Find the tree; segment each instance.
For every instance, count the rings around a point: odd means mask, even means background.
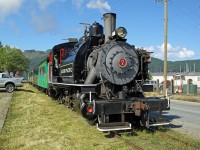
[[[2,42],[0,40],[0,48],[3,48]]]
[[[5,69],[5,51],[2,45],[0,43],[0,72],[4,71]]]
[[[147,80],[152,80],[153,78],[149,70],[148,69],[148,73]]]
[[[6,45],[5,47],[1,48],[0,49],[0,70],[7,71],[10,73],[10,71],[11,73],[12,71],[15,76],[15,74],[17,71],[23,72],[24,71],[28,71],[29,59],[25,58],[25,57],[20,49],[14,48],[9,47],[11,46]]]

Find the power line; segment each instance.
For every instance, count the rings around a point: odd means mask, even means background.
[[[170,18],[169,21],[175,25],[176,27],[177,25],[178,30],[183,30],[181,31],[186,32],[193,35],[197,35],[198,33],[199,32],[194,32],[191,30],[190,30],[182,25],[183,24],[178,24],[177,21],[174,20]],[[198,30],[198,24],[197,26],[193,26],[193,28],[197,28]]]
[[[171,14],[174,14],[172,15],[176,14],[177,18],[176,16],[177,19],[183,18],[181,19],[182,21],[185,20],[184,24],[189,24],[194,27],[196,25],[200,22],[199,21],[200,15],[198,18],[198,14],[193,11],[193,9],[188,9],[190,8],[183,3],[180,4],[182,5],[178,4],[180,5],[176,5],[176,3],[172,3],[174,4],[172,5],[171,6],[172,9],[170,10]],[[194,14],[196,15],[191,15]],[[177,11],[178,10],[180,11]]]

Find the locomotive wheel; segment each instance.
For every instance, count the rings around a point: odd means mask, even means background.
[[[74,105],[73,100],[68,96],[66,96],[64,100],[64,105],[69,108],[73,110],[71,111],[76,111],[76,109]]]
[[[77,111],[77,109],[75,105],[74,106],[74,102],[73,104],[72,102],[70,106],[72,111]]]
[[[64,104],[64,98],[65,97],[61,96],[58,98],[59,104]]]
[[[69,96],[66,96],[64,100],[64,105],[69,108],[70,106],[70,100]]]
[[[78,100],[74,99],[71,100],[71,105],[72,111],[76,111],[76,112],[80,111],[80,102]]]
[[[48,95],[52,100],[56,100],[58,97],[57,98],[56,93],[52,88],[48,88]]]
[[[47,94],[50,98],[51,96],[51,89],[49,87],[47,90],[48,94]]]

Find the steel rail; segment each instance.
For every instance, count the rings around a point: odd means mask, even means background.
[[[121,137],[121,135],[115,132],[111,131],[110,134],[111,135],[116,138],[123,141],[125,144],[137,150],[144,150],[144,149],[133,143],[132,142]]]
[[[198,149],[199,150],[200,148],[200,147],[194,145],[188,142],[182,141],[177,138],[170,135],[162,132],[155,129],[149,128],[151,130],[155,132],[155,131],[159,133],[161,133],[159,134],[163,137],[172,139],[178,142],[183,144],[192,148]]]

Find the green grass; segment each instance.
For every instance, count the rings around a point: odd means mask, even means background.
[[[124,143],[117,140],[111,139],[107,139],[103,133],[98,131],[95,126],[89,126],[81,116],[76,113],[53,101],[47,96],[26,84],[23,88],[23,90],[15,91],[11,103],[9,113],[6,120],[2,133],[0,136],[0,149],[2,150],[13,149],[11,150],[18,149],[26,150],[28,149],[32,150],[59,149],[84,149],[96,149],[100,150],[107,149],[115,149],[119,148],[124,149],[130,149]]]
[[[156,92],[145,92],[145,96],[150,97],[162,97],[163,95],[163,94]]]
[[[123,142],[113,138],[106,138],[107,133],[103,133],[97,130],[95,126],[89,126],[82,117],[81,115],[66,108],[62,105],[59,105],[56,101],[52,101],[48,96],[40,92],[31,86],[26,83],[23,88],[15,91],[11,102],[8,115],[2,132],[0,136],[0,150],[18,150],[16,149],[25,150],[55,150],[59,149],[82,150],[88,149],[86,150],[105,150],[103,149],[112,150],[121,150],[132,149]],[[162,137],[159,133],[149,133],[145,130],[136,130],[130,134],[126,133],[121,134],[123,137],[130,140],[134,143],[148,150],[160,149],[164,149],[168,150],[173,149],[192,149],[184,145]],[[200,142],[191,139],[170,130],[165,131],[171,135],[179,138],[182,140],[188,141],[196,145],[200,146]]]
[[[177,142],[169,138],[163,137],[161,133],[159,132],[149,132],[146,130],[137,130],[129,134],[125,133],[123,136],[125,139],[133,141],[133,143],[134,143],[148,150],[153,150],[157,149],[162,150],[170,150],[174,149],[181,150],[190,150],[195,149],[191,147],[179,142]],[[161,131],[165,133],[181,140],[182,141],[187,142],[195,146],[200,148],[200,141],[191,139],[183,135],[169,129],[159,129],[159,131]]]
[[[0,98],[4,96],[5,93],[4,93],[0,91]]]
[[[174,95],[170,95],[171,100],[172,99],[181,100],[185,101],[196,102],[200,103],[200,94],[194,94],[196,95],[192,94],[194,95],[190,94],[192,95],[180,94],[172,94]]]

